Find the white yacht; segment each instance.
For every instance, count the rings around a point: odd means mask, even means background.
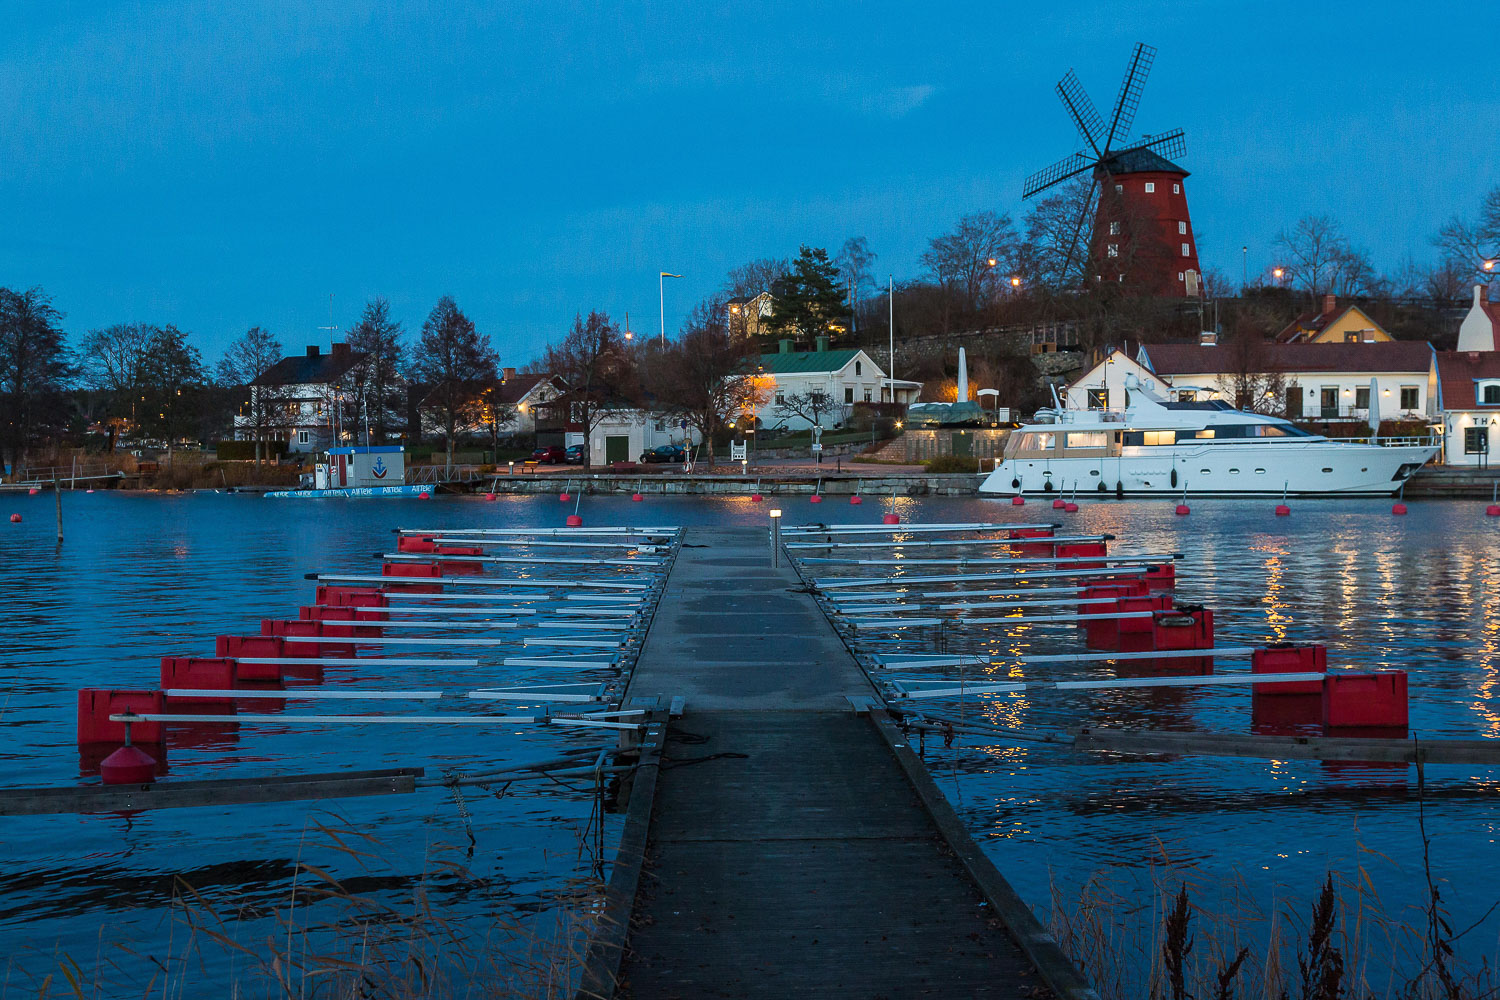
[[[1174,495],[1391,495],[1439,449],[1415,439],[1388,440],[1377,444],[1343,442],[1307,432],[1282,419],[1238,410],[1219,400],[1168,402],[1153,397],[1132,378],[1127,378],[1125,410],[1076,410],[1059,407],[1037,412],[1036,422],[1023,425],[1009,436],[1003,454],[979,488],[981,494],[1106,493],[1119,496]]]

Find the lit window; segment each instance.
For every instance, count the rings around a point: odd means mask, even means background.
[[[1119,235],[1120,231],[1120,222],[1116,221],[1111,221],[1109,224],[1109,235]]]
[[[1184,221],[1178,221],[1178,233],[1181,235],[1185,235],[1187,232],[1187,223]]]
[[[1107,448],[1109,443],[1107,431],[1084,431],[1082,432],[1067,432],[1065,440],[1065,448]]]
[[[1144,189],[1146,193],[1155,193],[1155,186],[1154,182],[1145,182]]]
[[[1192,390],[1181,390],[1176,393],[1177,400],[1180,402],[1192,402],[1196,401],[1197,395],[1196,391]]]
[[[1180,194],[1181,192],[1180,183],[1173,183],[1173,194]]]
[[[1143,444],[1149,446],[1155,446],[1174,445],[1176,432],[1172,430],[1164,431],[1148,431],[1144,432]]]
[[[1190,256],[1190,247],[1188,243],[1181,243],[1181,250],[1182,256],[1186,257]]]
[[[1111,243],[1107,245],[1107,256],[1113,258],[1118,257],[1119,255],[1118,244]]]

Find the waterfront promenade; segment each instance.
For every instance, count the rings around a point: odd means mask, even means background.
[[[658,776],[637,793],[627,825],[650,819],[637,889],[628,911],[611,915],[628,926],[617,980],[586,977],[582,996],[668,997],[911,996],[1015,997],[1092,994],[969,836],[901,735],[879,709],[858,715],[851,706],[872,700],[873,688],[790,568],[773,569],[765,530],[706,528],[688,530],[631,682],[629,698],[683,698],[685,713],[670,724]]]

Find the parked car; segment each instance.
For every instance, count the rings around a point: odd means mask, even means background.
[[[542,464],[566,464],[566,451],[560,444],[534,450],[532,454],[532,460]]]
[[[639,459],[640,463],[681,463],[686,461],[686,451],[680,446],[668,444],[660,446],[643,452]]]
[[[584,464],[584,446],[581,444],[574,444],[566,448],[564,460],[566,464],[575,465],[580,465]]]

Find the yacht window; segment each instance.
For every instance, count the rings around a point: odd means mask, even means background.
[[[1148,431],[1144,432],[1144,444],[1148,446],[1156,446],[1173,445],[1175,442],[1176,432],[1173,430],[1166,430],[1162,431]]]
[[[1195,390],[1179,390],[1176,395],[1177,401],[1182,402],[1191,402],[1196,401],[1197,394]]]
[[[1057,435],[1053,432],[1029,432],[1021,435],[1019,449],[1023,451],[1052,451]]]
[[[1267,471],[1263,468],[1259,468],[1255,469],[1255,474],[1262,475]]]
[[[1215,428],[1199,429],[1194,435],[1195,438],[1204,439],[1211,439],[1215,437]]]
[[[1078,431],[1066,433],[1065,448],[1103,448],[1108,447],[1108,431]]]
[[[1330,467],[1324,467],[1320,470],[1324,473],[1332,473],[1333,469]]]

